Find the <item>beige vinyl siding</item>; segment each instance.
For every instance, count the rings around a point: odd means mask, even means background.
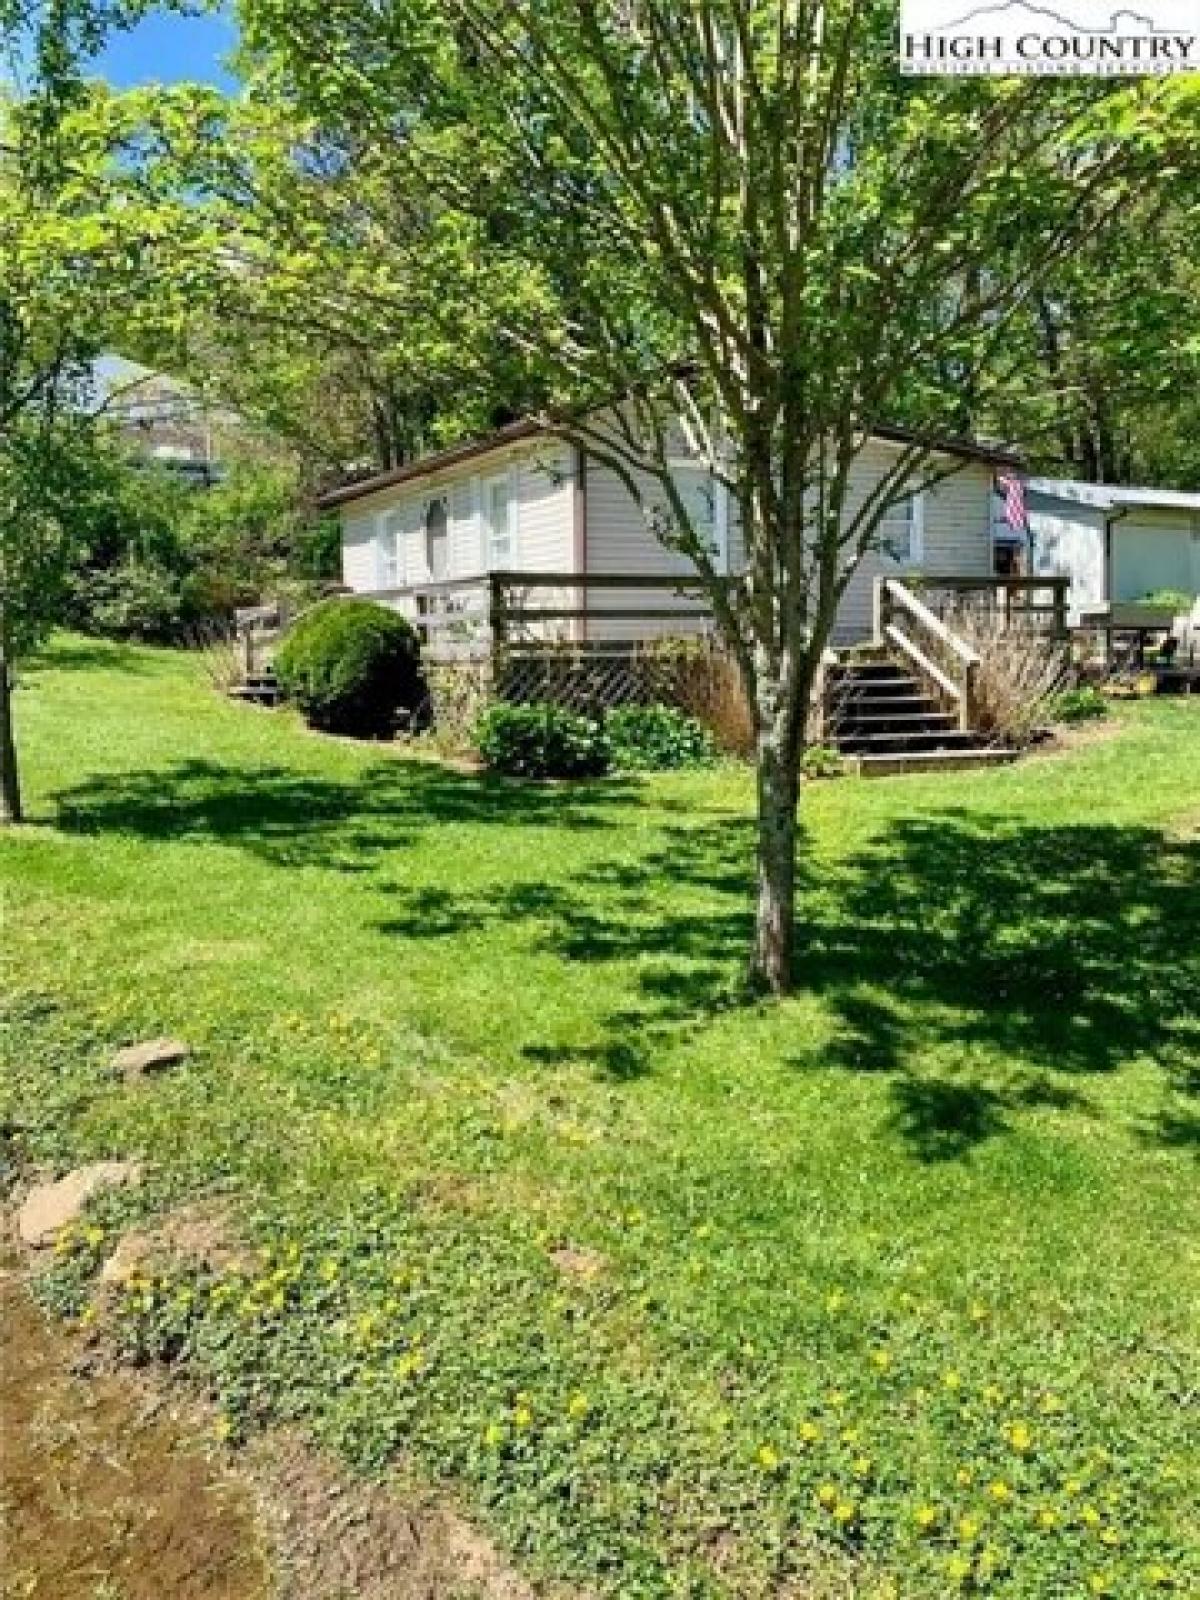
[[[516,463],[517,502],[518,508],[516,561],[520,571],[571,572],[575,570],[574,541],[574,486],[573,453],[565,446],[542,447]]]
[[[992,470],[983,463],[963,461],[951,475],[922,492],[922,547],[918,561],[900,564],[881,551],[869,551],[848,584],[834,629],[834,643],[840,645],[868,640],[872,634],[874,581],[878,574],[903,575],[905,570],[960,576],[989,576],[993,570],[991,518]],[[852,517],[895,460],[895,450],[884,441],[871,440],[863,450],[852,472],[848,515]],[[937,457],[933,464],[938,471],[951,465],[951,458]]]
[[[687,557],[666,547],[649,527],[646,515],[622,480],[612,469],[591,461],[587,476],[587,572],[655,576],[695,576],[695,567]],[[601,611],[615,608],[693,610],[703,603],[696,593],[680,595],[660,589],[639,590],[590,588],[587,606]],[[588,639],[616,639],[664,637],[706,629],[710,624],[683,617],[678,621],[648,618],[632,622],[615,618],[589,617],[587,624]],[[661,487],[646,475],[639,476],[639,484],[646,506],[665,504]]]

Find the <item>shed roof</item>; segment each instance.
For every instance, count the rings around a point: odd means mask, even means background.
[[[1147,487],[1093,484],[1086,481],[1035,477],[1027,480],[1026,487],[1029,493],[1109,511],[1127,508],[1200,511],[1200,493]]]

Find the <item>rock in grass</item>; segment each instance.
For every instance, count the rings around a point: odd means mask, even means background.
[[[112,1066],[115,1072],[122,1075],[129,1081],[135,1081],[148,1075],[168,1070],[188,1059],[191,1053],[190,1045],[168,1036],[145,1041],[122,1049],[113,1057]]]
[[[41,1247],[52,1243],[59,1230],[78,1219],[88,1201],[103,1188],[127,1186],[141,1181],[141,1165],[135,1162],[108,1161],[90,1164],[76,1169],[55,1182],[36,1186],[25,1199],[18,1217],[18,1229],[21,1240],[30,1247]]]

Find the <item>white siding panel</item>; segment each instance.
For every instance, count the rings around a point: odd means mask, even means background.
[[[354,592],[368,592],[377,586],[377,555],[375,517],[373,512],[364,512],[356,508],[352,513],[342,513],[342,582]]]
[[[608,467],[589,462],[587,485],[587,565],[589,573],[658,576],[695,576],[695,567],[686,556],[667,548],[648,526],[646,516],[620,477]],[[590,617],[586,626],[589,639],[619,639],[664,637],[695,632],[708,625],[690,618],[625,620],[617,618]],[[587,606],[601,610],[642,609],[694,610],[703,602],[696,594],[679,595],[659,589],[610,590],[590,589]],[[653,480],[643,475],[639,481],[646,506],[659,506],[666,516],[665,497]]]
[[[1068,593],[1070,621],[1077,622],[1081,611],[1099,607],[1106,599],[1104,516],[1101,509],[1035,496],[1030,496],[1029,513],[1033,542],[1033,570],[1036,575],[1065,574],[1071,578],[1071,587]]]
[[[539,449],[517,464],[517,515],[516,558],[520,570],[565,572],[574,570],[573,534],[574,524],[574,477],[570,452],[563,446]]]

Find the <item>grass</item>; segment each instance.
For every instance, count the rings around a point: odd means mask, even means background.
[[[403,1456],[454,1489],[534,1572],[624,1596],[1138,1596],[1195,1582],[1200,1490],[1194,1441],[1200,1109],[1200,704],[1166,700],[1120,708],[1118,733],[998,772],[817,785],[807,795],[799,991],[781,1006],[746,1002],[740,980],[750,923],[751,781],[740,769],[528,787],[305,733],[292,718],[223,703],[185,657],[66,640],[50,651],[17,700],[32,824],[2,841],[13,1125],[29,1160],[141,1152],[156,1178],[99,1219],[219,1190],[266,1254],[251,1278],[190,1273],[133,1285],[114,1321],[130,1354],[180,1359],[215,1389],[232,1433],[292,1417],[369,1469]],[[183,1034],[198,1053],[184,1072],[130,1091],[104,1070],[114,1045],[161,1031]],[[68,1239],[46,1294],[78,1312],[106,1244]]]

